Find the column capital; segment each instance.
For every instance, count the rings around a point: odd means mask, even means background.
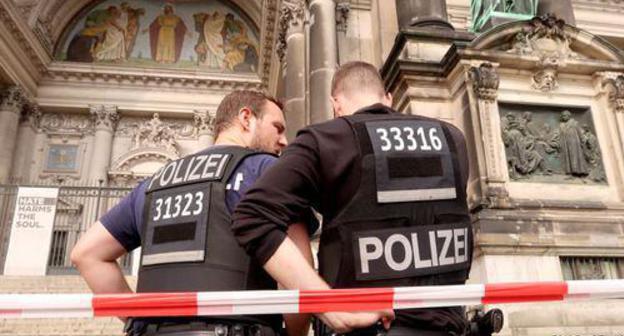
[[[500,82],[500,78],[494,66],[488,62],[483,62],[478,67],[472,66],[469,70],[469,78],[473,83],[475,92],[478,98],[486,101],[493,102],[496,100]]]
[[[20,121],[26,125],[29,125],[37,129],[40,127],[41,120],[43,113],[40,108],[38,104],[28,104],[24,106],[21,116]]]
[[[19,114],[24,106],[28,101],[28,100],[24,91],[21,87],[17,86],[10,86],[0,93],[0,111],[9,111],[14,113]]]
[[[610,72],[603,72],[598,74],[602,80],[602,85],[603,89],[607,91],[609,99],[616,113],[624,113],[624,73]]]
[[[303,24],[305,17],[305,4],[304,0],[284,0],[281,5],[280,12],[280,16],[278,24],[278,35],[276,48],[280,61],[283,61],[286,54],[288,36],[293,33],[298,28],[302,34],[303,32]]]
[[[90,113],[94,119],[95,129],[98,130],[104,130],[112,132],[116,127],[119,119],[119,115],[117,106],[113,105],[89,105]]]
[[[195,110],[194,113],[194,120],[196,129],[198,135],[214,135],[214,127],[215,117],[207,110],[203,111]]]

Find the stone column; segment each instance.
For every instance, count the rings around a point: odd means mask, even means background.
[[[198,146],[197,150],[199,151],[208,148],[214,144],[214,117],[207,111],[195,111],[194,114],[195,126],[197,131],[198,137]]]
[[[119,119],[119,115],[117,110],[117,106],[107,105],[95,105],[90,107],[90,112],[94,119],[94,125],[95,129],[94,138],[93,150],[88,178],[88,184],[98,185],[99,180],[103,181],[102,186],[106,185],[108,181],[108,172],[110,165],[112,150],[112,143],[115,128]]]
[[[39,130],[42,113],[38,105],[33,104],[24,107],[20,120],[17,138],[16,152],[13,160],[11,177],[18,183],[22,184],[29,182],[30,169],[32,165],[30,161],[33,159],[34,149],[36,145],[38,130]]]
[[[289,140],[294,139],[297,131],[305,126],[307,121],[306,115],[305,102],[306,87],[305,40],[304,30],[305,4],[303,0],[285,0],[280,11],[278,46],[278,54],[282,62],[284,62],[284,81],[285,85],[284,108],[287,125],[287,136]]]
[[[310,8],[311,24],[310,33],[310,75],[309,79],[310,83],[310,118],[311,123],[316,123],[325,121],[333,118],[333,113],[332,106],[330,102],[331,90],[331,81],[337,65],[337,52],[336,31],[335,2],[332,0],[310,0]]]
[[[617,177],[620,181],[610,181],[610,184],[615,185],[620,193],[620,197],[624,198],[624,119],[624,73],[606,72],[599,72],[597,76],[599,88],[606,98],[605,105],[609,108],[611,113],[606,113],[604,116],[611,135],[611,141],[615,144],[612,148],[613,152],[612,158],[618,168],[619,172]],[[603,152],[603,159],[608,159],[604,157],[604,152]]]
[[[399,30],[406,29],[411,27],[432,28],[454,29],[448,20],[446,0],[396,0],[396,9],[399,22]]]
[[[504,146],[501,136],[501,125],[497,100],[498,90],[500,79],[495,67],[490,63],[484,62],[476,66],[471,66],[467,72],[467,84],[472,117],[475,123],[474,127],[475,131],[474,135],[478,153],[477,158],[479,169],[478,175],[482,177],[481,185],[482,193],[481,197],[486,199],[492,207],[508,207],[509,198],[506,186],[508,178]]]
[[[540,0],[539,2],[537,14],[538,16],[543,15],[549,13],[553,14],[559,18],[564,20],[567,24],[575,26],[576,23],[574,13],[572,2],[571,0]]]
[[[11,171],[17,137],[20,114],[25,103],[26,99],[23,90],[15,85],[0,93],[0,183],[7,183]]]

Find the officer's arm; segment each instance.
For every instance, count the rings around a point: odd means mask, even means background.
[[[329,285],[318,275],[299,250],[295,243],[287,236],[282,242],[274,253],[264,265],[265,270],[278,282],[288,289],[315,290],[322,289],[330,289]],[[361,312],[355,313],[335,312],[316,314],[322,321],[337,333],[345,333],[354,329],[367,327],[376,323],[377,321],[382,320],[387,329],[390,325],[390,321],[394,319],[394,313],[391,309],[377,312]]]
[[[313,259],[308,230],[304,223],[297,223],[289,226],[287,233],[290,238],[297,247],[310,266],[313,266]],[[284,318],[286,325],[286,329],[288,336],[304,336],[308,334],[310,326],[310,319],[311,315],[307,314],[285,314]],[[285,287],[280,285],[280,289]]]
[[[119,257],[123,256],[126,252],[125,248],[116,240],[102,224],[98,221],[83,235],[71,252],[71,260],[94,293],[125,293],[132,292],[125,279],[119,265],[116,261]]]

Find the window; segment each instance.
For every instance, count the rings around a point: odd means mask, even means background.
[[[563,276],[564,280],[583,280],[606,279],[624,279],[624,258],[606,257],[560,257]]]

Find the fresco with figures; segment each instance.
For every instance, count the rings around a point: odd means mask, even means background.
[[[208,0],[163,1],[159,0],[140,0],[130,1],[108,0],[86,9],[74,20],[74,24],[66,31],[63,39],[57,48],[56,59],[63,61],[136,66],[155,66],[179,68],[198,68],[219,72],[256,72],[258,63],[258,35],[249,19],[237,8],[226,1]]]

